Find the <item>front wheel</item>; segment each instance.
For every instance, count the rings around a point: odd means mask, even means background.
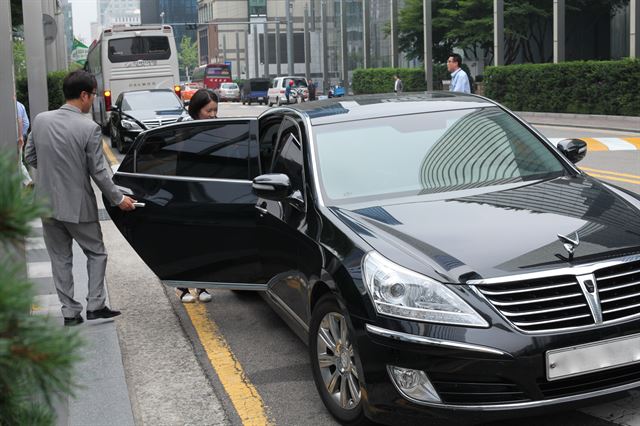
[[[346,319],[333,295],[327,294],[321,298],[314,310],[312,315],[309,334],[309,352],[314,380],[318,391],[328,411],[342,424],[355,426],[369,424],[363,412],[362,405],[362,392],[360,386],[361,377],[357,365],[359,364]]]

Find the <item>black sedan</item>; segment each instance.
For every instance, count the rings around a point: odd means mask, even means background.
[[[600,397],[640,387],[640,197],[586,175],[573,165],[587,154],[584,141],[567,139],[554,146],[510,111],[484,98],[472,95],[434,93],[346,97],[268,110],[257,118],[240,118],[180,123],[147,132],[135,142],[113,179],[146,206],[128,214],[112,207],[109,213],[126,239],[167,286],[261,290],[265,299],[308,345],[315,384],[327,409],[343,424],[358,424],[368,418],[387,424],[481,421],[591,404]]]
[[[121,153],[125,153],[135,139],[142,131],[164,125],[178,122],[189,117],[181,101],[171,89],[153,89],[145,90],[124,92],[120,94],[112,108],[110,119],[111,146],[116,147]]]

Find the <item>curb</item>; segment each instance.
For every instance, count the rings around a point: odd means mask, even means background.
[[[603,130],[608,130],[630,132],[640,133],[640,117],[624,116],[593,115],[589,114],[577,114],[555,113],[517,111],[516,114],[528,122],[532,124],[553,126],[585,128]]]

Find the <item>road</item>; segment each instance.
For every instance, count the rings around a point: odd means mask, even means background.
[[[253,386],[261,398],[267,416],[274,425],[326,425],[337,424],[329,415],[317,394],[313,381],[306,347],[256,293],[223,291],[214,291],[212,303],[202,305],[206,318],[196,320],[192,305],[183,307],[171,290],[165,290],[195,350],[227,412],[238,412],[238,417],[232,422],[240,424],[242,417],[252,413],[240,413],[242,409],[251,410],[248,405],[239,409],[234,399],[233,392],[227,385],[226,371],[215,371],[208,359],[212,349],[202,338],[202,321],[213,323],[223,338],[231,355],[238,363],[244,372],[244,379]],[[640,194],[640,150],[589,152],[587,156],[579,165],[589,172],[605,180]],[[608,425],[615,424],[605,420],[616,417],[619,412],[632,413],[636,406],[640,409],[640,405],[628,400],[623,402],[624,406],[604,405],[588,410],[594,417],[579,411],[571,411],[538,418],[517,420],[520,426],[544,424],[551,425]],[[623,138],[640,137],[640,134],[631,134],[602,130],[537,126],[538,130],[549,138]],[[224,103],[219,106],[219,117],[255,116],[267,107]],[[506,426],[514,422],[492,422],[493,426]],[[115,157],[119,161],[124,157],[116,152]],[[618,418],[616,424],[623,422]],[[640,421],[639,415],[635,421]]]

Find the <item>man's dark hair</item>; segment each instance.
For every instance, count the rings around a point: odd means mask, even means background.
[[[189,104],[188,111],[189,114],[194,120],[198,118],[200,110],[210,103],[212,101],[218,104],[218,97],[214,91],[210,89],[203,88],[196,91],[192,97]]]
[[[77,70],[71,72],[64,78],[62,88],[65,100],[79,99],[83,91],[89,93],[94,92],[97,87],[97,82],[93,74],[83,70]]]
[[[462,64],[462,56],[456,53],[451,53],[448,58],[452,58],[454,62],[457,62],[459,68]]]

